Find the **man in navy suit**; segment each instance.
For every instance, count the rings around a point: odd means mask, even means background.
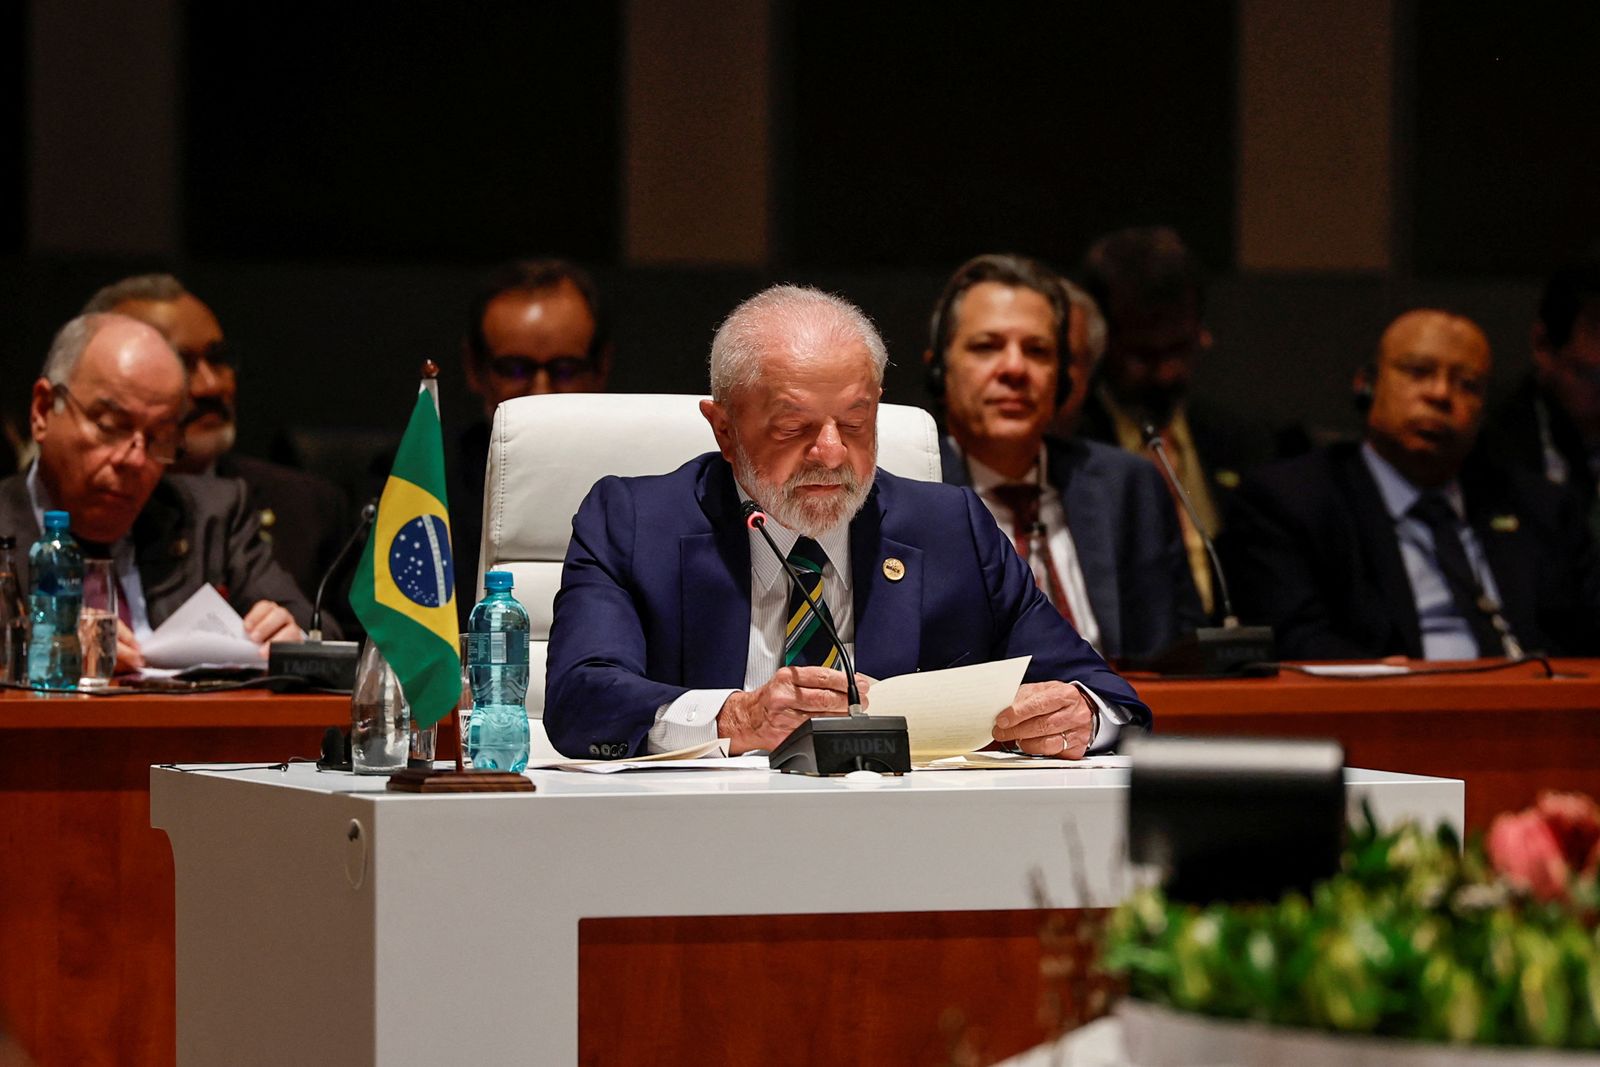
[[[1361,659],[1392,655],[1434,659],[1512,656],[1523,650],[1575,655],[1600,653],[1600,567],[1578,503],[1535,475],[1511,469],[1482,447],[1474,452],[1491,365],[1489,344],[1472,321],[1444,311],[1416,309],[1398,317],[1383,334],[1376,359],[1357,373],[1357,397],[1368,409],[1364,443],[1337,445],[1262,469],[1239,488],[1222,545],[1241,617],[1273,625],[1280,654],[1287,659]]]
[[[757,295],[735,309],[713,339],[710,399],[701,405],[719,448],[662,477],[602,478],[579,509],[554,612],[549,649],[545,725],[558,751],[618,758],[727,736],[732,753],[775,746],[809,716],[846,714],[846,677],[830,667],[831,649],[804,610],[795,609],[779,561],[742,519],[741,502],[751,499],[769,515],[768,529],[796,565],[806,570],[853,655],[869,705],[870,679],[1030,654],[1025,682],[994,724],[993,737],[1032,753],[1073,758],[1111,748],[1123,726],[1149,724],[1149,710],[1038,591],[1030,573],[975,497],[949,486],[903,479],[876,468],[876,417],[887,353],[872,323],[852,304],[815,290],[782,285]]]
[[[943,402],[947,434],[942,443],[944,481],[972,487],[1037,576],[1039,585],[1085,638],[1108,658],[1152,656],[1204,622],[1171,499],[1159,473],[1149,460],[1104,443],[1046,436],[1046,429],[1075,384],[1062,358],[1068,350],[1069,303],[1061,279],[1039,262],[1016,255],[982,255],[966,263],[949,280],[932,316],[930,347],[925,353],[930,391]]]

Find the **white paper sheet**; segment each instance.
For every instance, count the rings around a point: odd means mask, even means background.
[[[198,590],[141,643],[141,650],[148,665],[159,668],[185,668],[204,663],[244,666],[262,666],[267,661],[260,644],[247,637],[240,615],[208,583]]]
[[[1321,677],[1352,677],[1356,678],[1397,676],[1412,673],[1412,668],[1406,665],[1388,664],[1377,662],[1369,663],[1325,664],[1306,664],[1300,665],[1306,674]]]
[[[1012,703],[1031,658],[1026,656],[1005,660],[909,674],[874,682],[868,693],[866,712],[872,715],[898,715],[906,717],[914,764],[971,752],[991,744],[994,719]]]

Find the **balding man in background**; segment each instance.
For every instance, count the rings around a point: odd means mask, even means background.
[[[311,605],[292,579],[273,559],[238,481],[169,473],[181,449],[187,394],[185,367],[161,334],[142,322],[117,314],[91,314],[72,319],[56,336],[31,396],[30,429],[39,451],[31,469],[0,481],[0,531],[25,546],[38,538],[44,510],[66,510],[86,556],[113,559],[128,613],[119,626],[118,670],[142,666],[139,642],[206,583],[213,584],[243,617],[248,635],[260,642],[300,639]],[[18,560],[21,581],[28,582],[26,554]]]
[[[1589,655],[1600,651],[1600,566],[1580,512],[1571,499],[1536,476],[1512,470],[1492,454],[1474,453],[1492,361],[1487,338],[1473,321],[1442,310],[1414,310],[1399,316],[1383,333],[1375,360],[1357,371],[1356,394],[1367,410],[1365,441],[1334,446],[1262,469],[1236,493],[1223,544],[1240,616],[1272,624],[1284,659],[1361,659],[1395,655],[1433,659],[1468,659],[1517,654],[1520,650]]]
[[[170,274],[149,274],[125,278],[100,289],[85,306],[84,313],[114,312],[146,323],[159,331],[184,363],[188,380],[188,407],[183,428],[182,450],[171,466],[175,472],[241,480],[247,489],[247,504],[275,558],[301,589],[313,594],[356,522],[348,501],[336,486],[319,476],[234,452],[237,429],[237,368],[219,322],[210,308]],[[345,619],[344,604],[328,603],[324,610]]]

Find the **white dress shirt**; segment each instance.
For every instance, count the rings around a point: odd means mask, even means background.
[[[998,485],[1014,481],[1041,485],[1039,519],[1045,526],[1048,546],[1077,630],[1097,651],[1101,651],[1101,633],[1090,602],[1083,572],[1068,523],[1061,492],[1045,475],[1047,471],[1045,450],[1041,444],[1039,460],[1019,479],[1008,479],[971,456],[963,456],[971,485],[1008,539],[1014,541],[1015,517],[1009,508],[995,497],[992,490]]]

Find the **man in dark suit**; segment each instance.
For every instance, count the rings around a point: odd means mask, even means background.
[[[1485,436],[1505,462],[1567,488],[1584,507],[1592,533],[1600,537],[1600,406],[1600,256],[1599,252],[1562,267],[1546,281],[1531,334],[1532,366],[1515,389],[1494,409],[1485,428]]]
[[[1222,528],[1225,496],[1239,483],[1241,473],[1272,456],[1270,435],[1232,415],[1209,412],[1190,395],[1195,370],[1214,344],[1205,320],[1205,284],[1199,261],[1174,230],[1166,227],[1134,227],[1109,234],[1096,241],[1084,257],[1079,279],[1104,312],[1108,326],[1106,351],[1086,397],[1076,433],[1083,438],[1102,441],[1148,457],[1142,429],[1148,424],[1160,433],[1168,455],[1199,516],[1200,528],[1174,503],[1193,580],[1208,614],[1213,608],[1212,573],[1201,531],[1215,538]]]
[[[1394,655],[1436,660],[1518,655],[1522,649],[1564,654],[1600,653],[1600,564],[1579,512],[1570,499],[1537,477],[1508,469],[1492,455],[1471,452],[1481,423],[1490,363],[1489,343],[1475,323],[1445,311],[1421,310],[1404,313],[1384,331],[1376,360],[1357,374],[1358,394],[1369,402],[1365,442],[1333,447],[1264,468],[1239,488],[1223,543],[1240,615],[1273,625],[1280,652],[1287,659],[1360,659]]]
[[[1123,725],[1149,722],[1149,711],[1039,592],[1029,572],[974,496],[946,485],[901,479],[876,468],[876,417],[886,353],[873,325],[851,304],[815,290],[784,286],[761,292],[734,310],[711,346],[711,399],[701,404],[719,449],[660,477],[601,479],[579,509],[550,628],[545,724],[557,749],[571,754],[623,756],[727,736],[733,753],[776,745],[809,716],[846,712],[846,684],[825,631],[790,595],[779,562],[742,520],[741,500],[754,500],[769,516],[768,528],[794,564],[808,572],[863,675],[879,677],[1030,654],[1025,684],[995,722],[994,737],[1030,752],[1071,758],[1110,747]]]
[[[559,258],[511,261],[495,268],[482,282],[469,304],[463,347],[463,364],[469,388],[483,401],[484,418],[469,425],[456,438],[447,471],[457,578],[472,594],[457,597],[463,627],[476,600],[484,488],[492,420],[499,403],[516,397],[561,392],[598,392],[606,390],[612,358],[608,309],[592,276],[577,264]]]
[[[86,305],[83,313],[114,312],[145,322],[160,331],[184,363],[188,376],[189,402],[184,429],[182,452],[172,467],[174,472],[241,480],[248,489],[248,505],[273,556],[303,590],[313,593],[356,523],[344,494],[334,484],[316,475],[237,453],[233,447],[236,435],[237,370],[214,312],[169,274],[127,277],[100,290]],[[342,616],[343,604],[328,604],[324,612]]]
[[[1091,644],[1107,657],[1150,657],[1204,622],[1168,492],[1157,469],[1145,459],[1100,442],[1048,437],[1045,430],[1074,384],[1062,358],[1068,350],[1068,301],[1060,279],[1039,262],[1016,255],[983,255],[967,262],[950,278],[932,314],[930,347],[924,354],[930,389],[942,403],[948,435],[942,441],[944,481],[972,487],[1038,577],[1040,587]]]
[[[32,392],[30,427],[40,455],[31,470],[0,481],[0,531],[25,546],[38,538],[43,510],[65,509],[85,553],[113,559],[128,616],[119,621],[118,670],[140,667],[139,639],[167,617],[205,583],[213,583],[244,618],[246,633],[260,642],[300,639],[311,605],[286,572],[274,562],[238,481],[166,474],[180,450],[186,397],[184,366],[167,342],[150,326],[119,314],[89,314],[70,321],[58,334]],[[27,582],[25,555],[18,564]]]

